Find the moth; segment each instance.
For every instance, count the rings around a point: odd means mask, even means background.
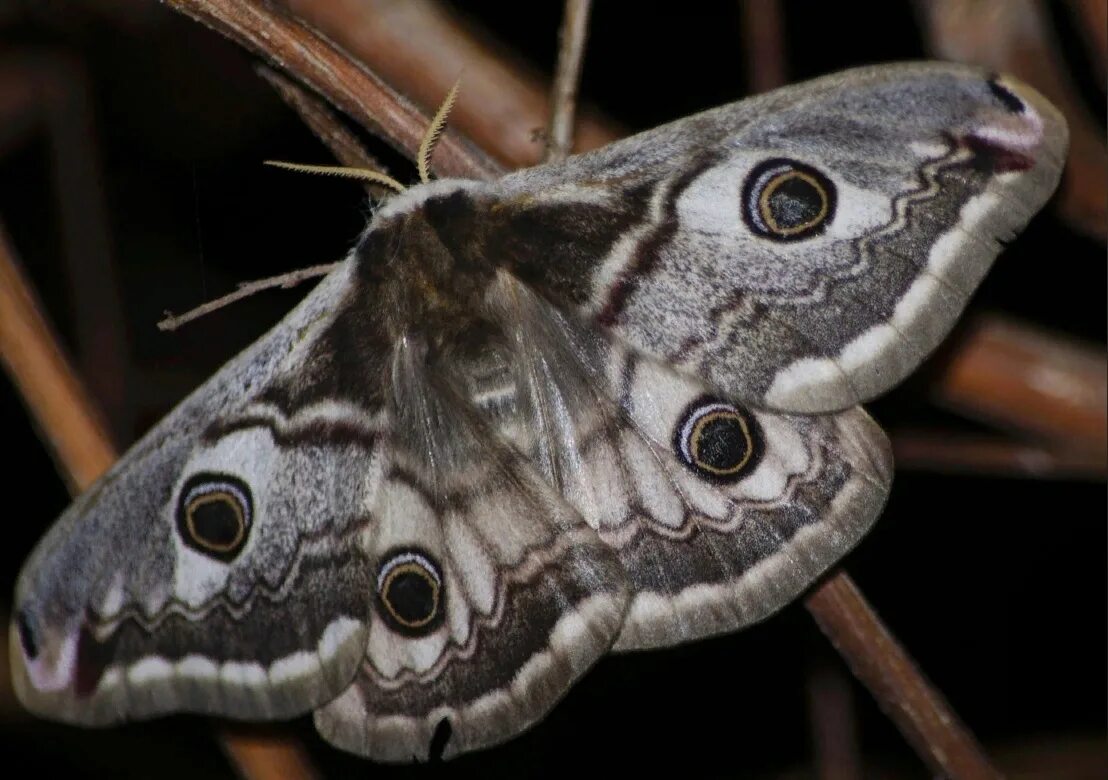
[[[66,511],[35,549],[18,579],[10,638],[15,690],[26,707],[45,716],[92,726],[180,710],[250,719],[288,718],[312,710],[320,734],[342,749],[382,760],[428,758],[435,741],[446,757],[498,743],[534,725],[603,653],[667,646],[749,626],[784,606],[853,547],[877,518],[890,488],[893,464],[885,434],[859,406],[909,375],[948,332],[997,253],[1044,203],[1058,183],[1068,138],[1063,117],[1034,90],[1011,79],[949,64],[904,64],[851,70],[708,111],[561,162],[520,171],[492,183],[444,179],[413,186],[379,207],[349,257],[276,326],[191,394]]]

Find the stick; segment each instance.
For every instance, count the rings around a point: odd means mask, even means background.
[[[547,146],[543,163],[563,161],[572,150],[575,126],[576,101],[582,69],[589,17],[591,10],[591,0],[566,0],[562,25],[559,35],[559,53],[551,97],[550,117],[546,137]]]
[[[1083,450],[1059,445],[1051,448],[996,437],[946,435],[933,431],[896,431],[891,436],[897,469],[954,474],[984,475],[1015,478],[1092,480],[1103,481],[1108,471],[1108,454],[1104,451]]]
[[[787,63],[782,14],[779,0],[747,0],[740,4],[742,15],[742,36],[747,72],[747,83],[750,94],[758,94],[787,84]]]
[[[965,328],[963,339],[943,367],[932,392],[937,403],[969,416],[1061,445],[1067,449],[1103,454],[1108,448],[1108,369],[1103,348],[1081,343],[996,314],[976,316]]]
[[[429,119],[366,68],[330,42],[279,8],[256,0],[167,0],[167,5],[203,23],[296,77],[364,127],[378,135],[409,157],[413,158]],[[500,168],[484,154],[452,133],[448,133],[437,147],[435,166],[440,175],[489,178],[500,173]]]
[[[549,113],[549,80],[502,42],[492,40],[487,32],[476,28],[450,6],[464,12],[464,4],[450,4],[432,0],[329,0],[283,0],[294,13],[363,62],[393,88],[426,106],[435,106],[464,68],[464,86],[450,120],[451,128],[463,134],[510,169],[539,163],[544,150],[535,133],[547,124]],[[575,124],[576,150],[595,149],[627,134],[617,123],[587,108],[579,107]]]
[[[883,624],[849,575],[841,570],[819,586],[806,598],[805,605],[832,644],[844,658],[854,674],[869,690],[885,713],[896,725],[916,752],[935,774],[960,780],[975,780],[1000,777],[974,738],[939,692],[932,686],[897,640]]]
[[[386,173],[384,166],[368,152],[355,135],[346,128],[335,114],[324,102],[290,79],[268,66],[260,65],[255,70],[297,114],[343,166],[354,168],[378,170]],[[390,188],[371,182],[364,182],[365,188],[372,196],[379,197],[392,192]]]

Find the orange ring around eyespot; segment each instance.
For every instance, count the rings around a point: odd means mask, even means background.
[[[437,617],[439,610],[439,602],[440,586],[435,577],[431,576],[425,568],[415,561],[408,561],[396,565],[388,572],[381,586],[379,594],[381,603],[385,606],[392,618],[406,628],[413,629],[419,629],[429,624]],[[410,621],[400,616],[390,602],[387,596],[392,582],[398,574],[412,572],[417,574],[430,584],[432,591],[433,608],[427,617],[418,621]]]
[[[190,535],[195,542],[205,548],[220,553],[228,553],[236,549],[241,543],[245,535],[246,525],[243,508],[232,493],[221,491],[214,491],[210,493],[201,494],[191,501],[186,509],[186,525]],[[232,541],[226,544],[213,544],[199,535],[194,524],[193,515],[194,510],[199,507],[217,501],[227,501],[232,507],[238,521],[236,535]]]
[[[697,467],[719,476],[731,476],[739,473],[746,467],[754,453],[755,448],[748,422],[745,417],[736,411],[724,410],[717,410],[704,415],[695,422],[689,438],[689,451]],[[699,445],[702,429],[705,424],[721,417],[726,417],[738,421],[742,431],[746,446],[744,455],[740,462],[734,466],[726,469],[720,469],[701,461],[699,455]]]
[[[781,236],[790,236],[807,231],[820,224],[826,219],[829,209],[829,195],[819,180],[807,172],[793,169],[783,172],[767,182],[758,198],[759,206],[759,212],[765,225],[769,226],[775,233]],[[789,228],[783,228],[779,226],[769,205],[769,199],[780,186],[793,177],[799,178],[815,188],[821,199],[821,207],[818,214],[808,222]]]

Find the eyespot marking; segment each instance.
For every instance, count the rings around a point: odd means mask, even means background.
[[[764,452],[764,442],[760,425],[750,413],[726,401],[704,396],[691,404],[683,415],[675,430],[674,444],[677,455],[688,468],[701,477],[714,482],[731,483],[738,481],[756,468]]]
[[[406,636],[423,636],[433,631],[442,623],[445,613],[443,608],[444,584],[441,569],[429,554],[417,548],[406,548],[392,551],[383,557],[383,562],[379,567],[376,583],[376,594],[380,613],[390,628]]]
[[[742,189],[741,205],[744,222],[755,234],[778,241],[792,241],[801,240],[822,232],[834,216],[837,202],[837,192],[834,184],[827,176],[811,166],[789,158],[773,158],[759,163],[749,174]]]
[[[249,488],[242,480],[228,475],[212,473],[200,473],[191,477],[181,489],[177,513],[177,526],[180,537],[186,545],[198,552],[224,562],[232,561],[245,545],[253,519],[252,499]]]

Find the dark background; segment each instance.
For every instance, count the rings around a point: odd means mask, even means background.
[[[359,185],[274,172],[259,165],[266,158],[328,162],[326,151],[253,71],[251,58],[215,34],[152,2],[0,4],[0,66],[28,53],[64,56],[89,85],[95,122],[88,147],[98,155],[127,339],[126,410],[113,424],[121,444],[133,440],[187,392],[275,322],[304,292],[266,292],[167,336],[153,328],[164,309],[180,311],[233,289],[234,283],[341,258],[363,227],[368,208]],[[899,471],[885,516],[845,564],[885,620],[988,748],[1008,766],[1052,765],[1105,759],[1106,573],[1105,489],[1102,482],[949,476]],[[811,773],[810,697],[815,680],[844,685],[852,697],[868,773],[921,778],[928,774],[866,692],[851,677],[803,608],[795,605],[750,631],[674,649],[606,658],[536,728],[502,747],[457,759],[447,768],[481,775],[560,774],[570,771],[784,777]],[[633,129],[642,129],[746,94],[737,3],[684,3],[679,14],[652,13],[639,5],[600,3],[594,14],[582,88],[584,97]],[[177,717],[102,731],[85,731],[37,721],[21,713],[8,692],[0,708],[0,756],[73,777],[230,775],[204,719]],[[1001,257],[971,307],[1001,310],[1069,335],[1104,345],[1106,280],[1104,247],[1069,230],[1049,206]],[[75,349],[73,294],[63,268],[58,208],[48,140],[30,133],[0,148],[0,217],[62,338]],[[794,81],[858,64],[925,56],[919,28],[908,4],[785,3],[790,77]],[[21,561],[70,498],[11,383],[0,380],[0,434],[8,455],[0,564],[0,614],[6,610]],[[544,73],[554,60],[560,4],[485,2],[458,5]],[[925,393],[926,370],[871,408],[885,425],[973,431],[979,426],[930,406]],[[383,776],[437,769],[366,765],[325,746],[305,718],[293,725],[326,773]],[[1098,118],[1106,112],[1063,6],[1050,6],[1086,99]],[[395,177],[410,181],[415,174],[403,159],[376,145]]]

